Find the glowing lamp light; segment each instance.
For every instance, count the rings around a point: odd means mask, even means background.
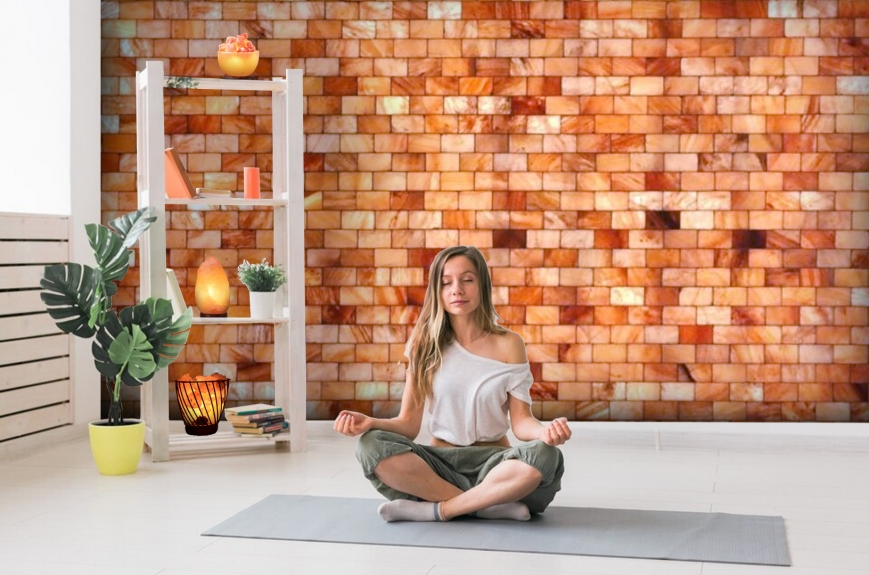
[[[198,269],[195,287],[195,302],[200,311],[201,317],[226,317],[230,299],[229,284],[228,278],[220,262],[215,257],[208,257]]]
[[[186,433],[190,435],[210,435],[216,433],[219,421],[224,409],[228,393],[229,379],[218,373],[214,373],[210,376],[199,375],[195,377],[186,374],[176,381],[176,394],[185,426]]]
[[[251,75],[256,69],[259,59],[259,52],[255,50],[251,52],[230,52],[218,51],[218,63],[220,68],[227,76],[234,77],[246,77]]]

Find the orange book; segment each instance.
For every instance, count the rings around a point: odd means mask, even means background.
[[[191,199],[195,198],[195,190],[182,163],[176,151],[172,148],[167,148],[164,153],[165,163],[165,190],[166,196],[170,198]]]

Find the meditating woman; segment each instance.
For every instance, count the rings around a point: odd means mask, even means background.
[[[484,258],[476,247],[457,246],[440,251],[432,263],[422,311],[405,350],[409,365],[399,415],[390,419],[377,419],[353,411],[341,411],[334,424],[335,430],[347,436],[361,435],[356,452],[365,474],[379,492],[390,500],[377,510],[386,521],[445,521],[464,515],[493,519],[529,520],[531,513],[542,513],[560,489],[564,457],[557,448],[572,436],[565,417],[543,426],[532,414],[530,390],[533,380],[522,337],[500,326],[493,304],[491,278]],[[432,439],[431,446],[416,444],[427,400],[431,414],[429,426]],[[520,444],[512,447],[505,434],[510,427]]]

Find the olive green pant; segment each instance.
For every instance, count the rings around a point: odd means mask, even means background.
[[[379,463],[389,457],[405,453],[414,453],[426,462],[437,475],[465,492],[479,484],[494,467],[506,460],[519,460],[533,467],[541,473],[542,479],[536,490],[521,500],[533,514],[543,512],[561,488],[560,480],[564,472],[563,457],[559,449],[548,445],[539,440],[521,444],[511,447],[436,447],[418,444],[402,435],[382,430],[373,430],[361,435],[357,445],[357,458],[362,465],[365,476],[381,494],[390,500],[403,499],[420,500],[416,497],[396,490],[381,481],[374,472]]]

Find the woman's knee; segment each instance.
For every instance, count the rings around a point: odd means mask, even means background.
[[[561,481],[564,471],[563,455],[557,447],[550,446],[541,441],[536,441],[524,445],[525,450],[520,450],[521,458],[540,472],[542,478],[540,483],[533,493],[522,499],[532,513],[542,513],[554,499],[555,495],[561,488]]]
[[[560,479],[563,473],[563,456],[561,452],[557,447],[551,446],[540,440],[538,440],[525,444],[520,449],[520,459],[537,470],[541,475],[541,484],[544,485],[551,483]]]
[[[381,430],[371,430],[361,435],[357,443],[356,456],[363,468],[366,476],[373,476],[375,468],[385,459],[398,454],[413,451],[412,442],[405,437],[394,433]]]

